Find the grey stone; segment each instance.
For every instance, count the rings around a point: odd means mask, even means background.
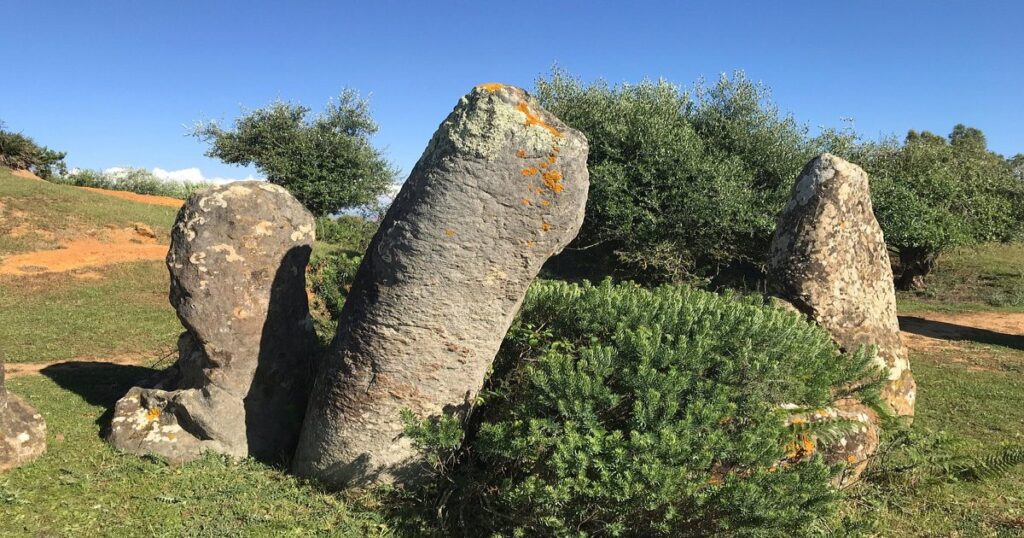
[[[46,451],[46,425],[42,416],[24,400],[13,394],[6,392],[4,358],[0,353],[0,473],[32,461]]]
[[[179,358],[174,365],[146,387],[133,387],[116,405],[108,440],[117,447],[136,454],[156,454],[174,462],[189,461],[210,450],[236,457],[251,456],[275,462],[287,461],[294,450],[312,378],[315,343],[305,287],[305,272],[314,239],[315,224],[310,213],[282,187],[252,180],[215,187],[193,194],[181,209],[173,229],[167,261],[171,279],[170,300],[186,330],[178,340]]]
[[[824,154],[809,162],[802,171],[780,216],[770,252],[769,291],[788,302],[797,310],[827,329],[842,350],[850,352],[862,345],[876,346],[878,364],[890,371],[882,392],[883,398],[898,415],[909,421],[913,417],[916,388],[905,349],[901,341],[897,316],[893,275],[882,231],[874,216],[867,174],[862,169],[836,156]],[[879,416],[859,402],[846,399],[835,408],[841,418],[860,417],[865,424],[841,443],[823,450],[828,461],[850,463],[852,469],[843,480],[847,482],[857,479],[868,456],[877,449]]]
[[[465,413],[471,406],[527,289],[545,261],[575,237],[582,223],[589,184],[586,138],[540,107],[524,90],[492,83],[478,87],[464,97],[438,129],[387,214],[361,264],[341,315],[337,334],[314,386],[293,468],[300,474],[314,477],[331,486],[416,481],[426,466],[404,433],[400,414],[405,408],[421,419],[449,412]]]

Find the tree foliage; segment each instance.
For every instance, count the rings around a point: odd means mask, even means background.
[[[992,241],[1007,241],[1020,238],[1024,228],[1024,184],[1014,174],[1010,163],[997,154],[988,151],[983,133],[978,129],[957,125],[947,138],[928,132],[910,131],[903,142],[887,141],[863,144],[855,150],[852,158],[862,164],[870,176],[875,213],[884,231],[887,243],[897,256],[897,281],[903,289],[921,286],[925,275],[933,268],[939,255],[948,249]]]
[[[775,227],[775,219],[800,168],[817,152],[831,149],[842,137],[831,131],[826,136],[810,138],[806,128],[779,112],[770,100],[767,89],[738,73],[711,86],[700,84],[688,91],[662,80],[612,86],[602,80],[588,86],[558,70],[550,78],[537,80],[537,95],[544,106],[586,135],[590,143],[589,163],[591,186],[585,222],[575,247],[598,243],[615,252],[616,262],[632,276],[657,281],[712,277],[725,269],[753,269],[755,273],[766,264],[767,246]]]
[[[834,472],[818,458],[788,461],[785,447],[794,434],[785,424],[785,403],[813,409],[831,404],[843,388],[877,376],[866,350],[842,357],[826,332],[787,311],[677,285],[648,290],[634,284],[614,285],[607,281],[598,286],[546,282],[533,285],[501,349],[493,373],[473,415],[461,461],[449,455],[462,434],[446,416],[434,421],[435,427],[407,422],[407,430],[444,475],[441,513],[450,510],[448,523],[471,535],[619,536],[803,535],[832,516],[838,494],[828,484]]]
[[[350,90],[344,90],[338,100],[331,100],[324,111],[309,119],[310,109],[301,105],[279,101],[268,106],[244,114],[234,122],[233,129],[225,130],[214,122],[196,124],[191,134],[211,145],[206,154],[230,164],[255,165],[271,182],[285,187],[316,215],[323,215],[372,203],[385,192],[393,181],[395,171],[369,140],[378,129],[370,115],[368,102]]]
[[[66,173],[67,169],[64,160],[66,153],[52,150],[47,147],[38,145],[33,139],[20,133],[16,133],[5,130],[3,122],[0,122],[0,166],[16,169],[29,170],[41,178],[48,179]]]

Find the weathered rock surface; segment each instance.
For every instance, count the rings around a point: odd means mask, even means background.
[[[170,300],[186,330],[178,340],[179,360],[148,388],[134,387],[117,403],[109,436],[111,444],[135,454],[156,454],[176,463],[193,459],[209,450],[237,457],[253,456],[265,460],[286,461],[294,450],[311,383],[315,342],[305,288],[305,271],[314,238],[315,225],[311,214],[282,187],[252,180],[215,187],[193,194],[180,210],[173,229],[167,263],[170,273]]]
[[[888,368],[890,374],[881,395],[899,416],[913,417],[916,388],[905,350],[900,338],[892,271],[882,231],[874,216],[867,175],[862,169],[833,155],[825,154],[810,161],[800,174],[789,201],[781,213],[771,248],[769,274],[771,292],[786,301],[830,332],[842,350],[852,351],[861,345],[876,346],[880,365]],[[838,410],[846,418],[867,416],[866,425],[855,437],[826,452],[830,460],[844,459],[855,468],[863,468],[862,461],[877,448],[877,416],[862,404],[847,401]]]
[[[46,425],[42,416],[26,402],[17,396],[6,391],[3,355],[0,355],[0,473],[30,462],[46,451]]]
[[[333,485],[415,481],[425,467],[403,431],[400,411],[409,409],[419,418],[436,417],[445,412],[463,412],[470,407],[531,281],[545,261],[571,241],[581,227],[589,184],[586,138],[540,107],[528,94],[517,88],[490,83],[477,88],[463,98],[438,129],[387,214],[360,267],[341,316],[337,336],[314,385],[294,465],[295,471]]]

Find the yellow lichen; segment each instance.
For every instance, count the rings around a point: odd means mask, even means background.
[[[152,422],[158,419],[162,412],[160,408],[155,407],[147,410],[146,417],[145,417],[147,422]]]
[[[526,116],[526,120],[525,125],[530,126],[535,125],[543,128],[549,131],[553,136],[558,137],[562,136],[561,132],[548,124],[530,110],[529,105],[525,102],[520,102],[516,108]]]
[[[488,91],[495,91],[501,89],[505,87],[505,85],[500,83],[485,83],[476,86],[477,89],[482,89]]]
[[[546,207],[550,205],[550,202],[547,200],[541,200],[540,203],[541,206]]]
[[[561,192],[565,188],[561,184],[562,176],[560,172],[556,170],[543,173],[542,177],[545,184],[551,191],[557,194]]]
[[[452,229],[448,228],[450,229],[446,229],[445,232],[448,237],[452,237],[454,236],[456,232]]]
[[[525,149],[520,149],[516,152],[516,156],[520,158],[524,158],[528,155]]]
[[[851,454],[846,457],[848,463],[855,463],[857,459],[855,455]]]
[[[548,160],[549,164],[555,164],[557,157],[553,154],[552,154],[548,156]]]
[[[525,168],[521,171],[522,175],[526,176],[530,176],[535,175],[538,173],[538,169],[533,167],[528,167],[530,168]]]
[[[535,241],[531,240],[527,240],[526,243],[527,248],[533,248],[535,244]]]
[[[552,226],[548,223],[544,222],[546,223],[542,223],[540,227],[541,231],[546,232],[550,230]]]
[[[539,163],[538,167],[541,169],[546,169],[549,165],[550,164],[546,161],[542,161],[544,162]]]
[[[529,199],[525,198],[524,197],[521,201],[522,205],[531,205],[531,201]]]

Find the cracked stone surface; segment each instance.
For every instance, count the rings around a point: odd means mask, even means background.
[[[46,425],[44,419],[37,411],[21,398],[6,391],[4,367],[4,358],[0,354],[0,473],[30,462],[38,457],[46,451]]]
[[[251,180],[214,187],[193,194],[178,213],[166,262],[170,273],[170,301],[186,330],[178,340],[179,358],[174,365],[144,387],[133,387],[116,405],[108,440],[120,449],[137,454],[155,454],[174,462],[189,461],[210,450],[236,457],[253,456],[266,461],[288,461],[295,447],[312,376],[315,341],[305,287],[305,272],[314,239],[314,217],[282,187]]]
[[[890,371],[881,395],[898,415],[910,420],[913,416],[916,388],[905,349],[900,338],[892,271],[882,231],[874,216],[867,175],[862,169],[836,156],[824,154],[810,161],[802,171],[780,216],[770,252],[769,291],[828,330],[842,350],[851,351],[862,345],[876,346],[878,363]],[[856,468],[877,448],[877,432],[861,432],[863,439],[848,444],[862,449],[851,452],[849,446],[833,447],[837,458],[846,460]],[[842,414],[868,414],[872,429],[877,429],[878,417],[857,402],[845,402]]]
[[[445,412],[463,413],[470,407],[531,281],[549,257],[563,249],[576,235],[582,223],[589,184],[586,138],[543,109],[523,89],[486,83],[464,96],[438,129],[389,210],[360,267],[342,313],[337,334],[314,385],[294,464],[295,471],[333,486],[387,482],[411,482],[423,475],[424,463],[403,432],[400,411],[409,409],[419,418],[437,417]]]

